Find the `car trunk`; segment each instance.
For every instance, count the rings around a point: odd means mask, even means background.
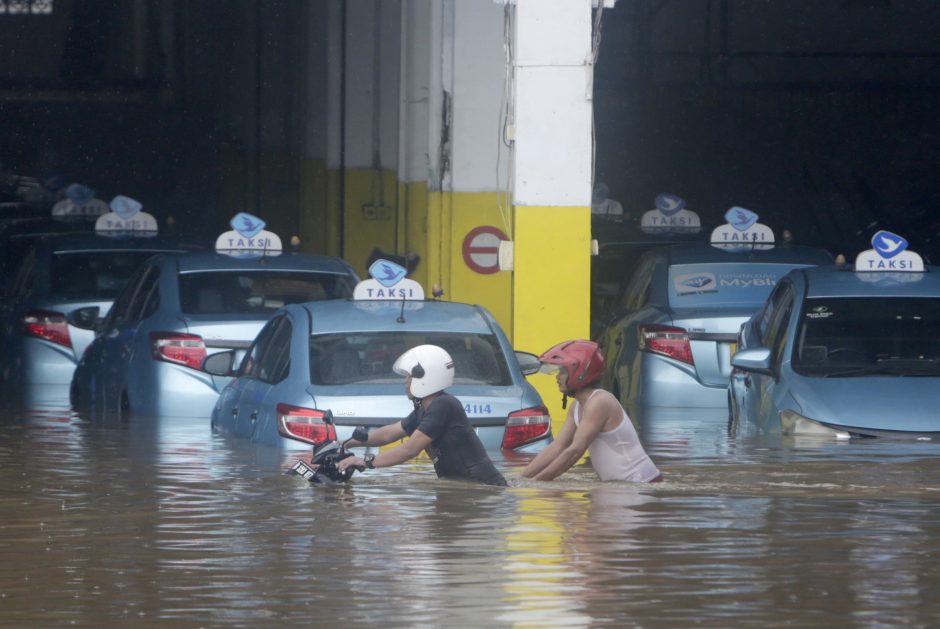
[[[241,317],[229,316],[229,320],[223,320],[218,314],[210,317],[190,316],[185,319],[188,333],[197,335],[202,337],[210,354],[223,349],[246,349],[252,342],[270,318],[266,316],[245,316]]]
[[[687,330],[697,378],[703,384],[709,386],[723,386],[727,385],[731,370],[730,359],[736,348],[735,344],[741,326],[753,313],[749,311],[718,311],[706,312],[697,310],[685,312],[679,311],[673,313],[672,320],[673,325]]]

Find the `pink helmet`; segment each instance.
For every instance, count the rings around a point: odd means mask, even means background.
[[[572,392],[600,381],[605,371],[604,360],[597,343],[586,340],[572,340],[560,343],[545,351],[539,358],[545,372],[555,371],[559,367],[564,367],[568,374],[564,385]]]

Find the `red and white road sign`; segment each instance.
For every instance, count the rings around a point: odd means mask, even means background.
[[[498,256],[499,242],[503,240],[509,240],[508,236],[498,228],[491,226],[480,226],[471,230],[463,240],[462,250],[464,262],[474,271],[481,274],[492,274],[499,271],[499,261]]]

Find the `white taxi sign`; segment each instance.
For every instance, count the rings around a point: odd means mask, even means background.
[[[698,214],[686,208],[686,201],[676,195],[669,193],[660,193],[655,200],[655,209],[645,212],[641,218],[640,227],[643,232],[653,234],[697,233],[701,231],[701,222]]]
[[[412,300],[424,300],[424,294],[423,287],[417,282],[406,277],[408,270],[396,263],[383,259],[378,259],[370,266],[369,271],[371,278],[360,282],[354,288],[353,300],[387,300],[391,301]]]
[[[111,235],[127,235],[155,236],[158,231],[158,225],[156,220],[151,214],[141,211],[142,204],[131,198],[122,195],[118,195],[111,200],[110,207],[111,211],[98,217],[95,224],[95,231],[100,234]]]
[[[925,268],[922,257],[915,252],[908,250],[908,241],[903,237],[885,230],[880,230],[871,238],[872,249],[863,251],[856,257],[855,266],[855,272],[892,272],[911,273],[924,272]]]
[[[710,244],[715,247],[734,251],[745,250],[765,250],[774,248],[775,240],[773,231],[766,225],[758,223],[758,215],[753,212],[742,207],[734,206],[727,211],[724,216],[728,223],[717,227],[711,233]]]
[[[243,258],[280,255],[282,248],[282,244],[278,235],[270,231],[265,230],[266,224],[262,219],[245,212],[240,212],[233,217],[229,224],[234,229],[224,232],[218,236],[215,245],[215,250],[220,253],[234,257]]]
[[[78,218],[87,219],[96,218],[111,211],[109,205],[102,200],[95,197],[95,190],[78,183],[72,183],[65,190],[65,198],[57,202],[52,209],[52,216],[57,217]]]

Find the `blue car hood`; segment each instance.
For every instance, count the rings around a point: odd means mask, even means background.
[[[802,415],[834,427],[842,427],[849,431],[854,428],[858,430],[925,433],[940,432],[940,378],[928,377],[864,377],[842,378],[811,378],[796,376],[791,387],[791,394],[800,406]]]

